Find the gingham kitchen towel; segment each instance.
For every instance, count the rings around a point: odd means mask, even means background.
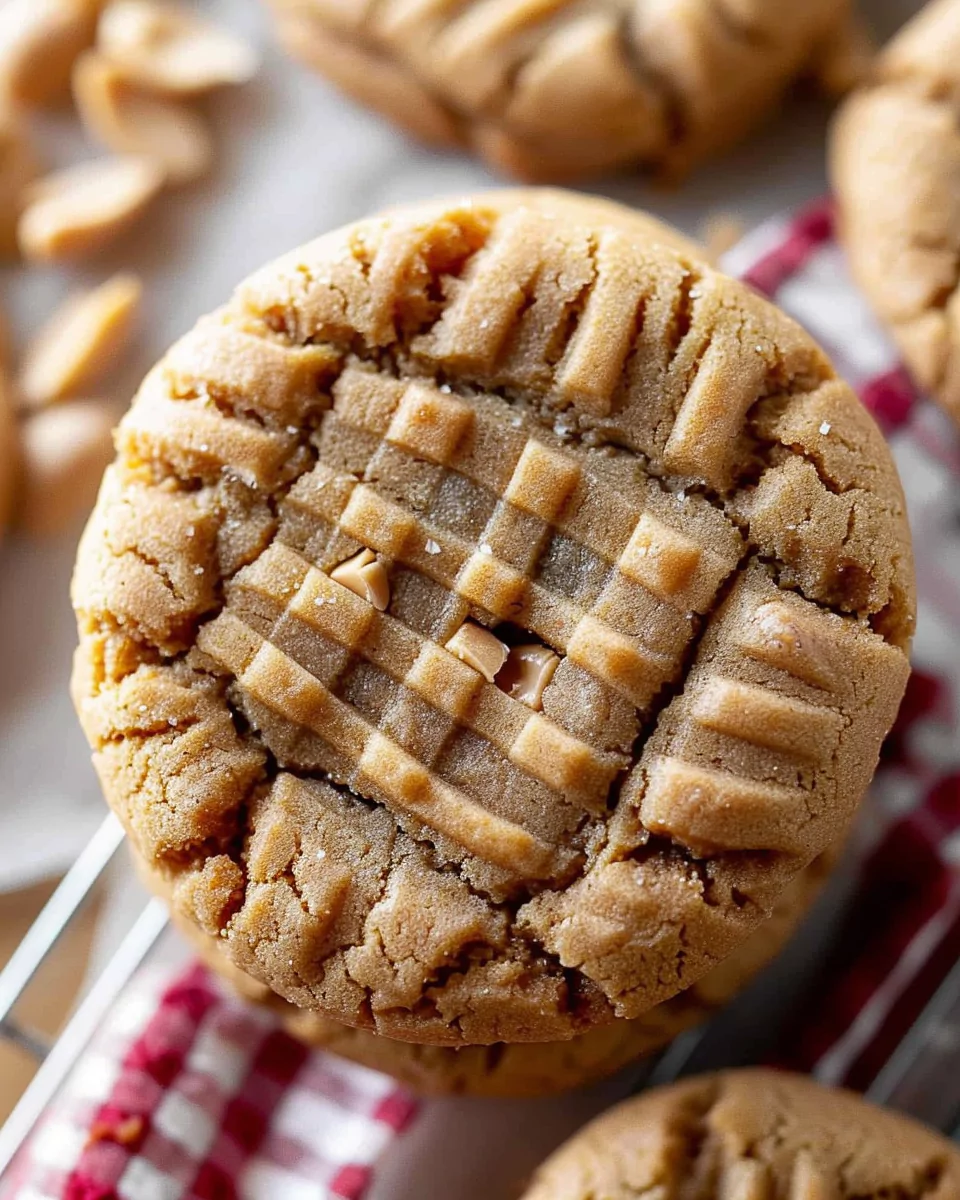
[[[318,1200],[323,1196],[357,1200],[365,1193],[378,1157],[415,1114],[415,1101],[388,1077],[307,1048],[278,1028],[274,1017],[234,998],[203,968],[195,965],[171,982],[148,968],[131,984],[88,1049],[12,1171],[12,1186],[3,1194],[21,1200]]]
[[[851,283],[833,236],[831,207],[824,201],[792,219],[773,221],[754,232],[728,255],[725,264],[811,329],[858,391],[889,437],[904,481],[914,531],[921,603],[912,677],[896,728],[889,739],[861,828],[857,863],[859,888],[843,916],[828,963],[781,1045],[778,1061],[835,1082],[866,1088],[960,953],[960,439],[945,415],[915,392],[887,340]],[[304,1048],[277,1028],[272,1018],[232,999],[199,967],[161,988],[147,975],[132,986],[43,1122],[18,1166],[17,1200],[64,1197],[68,1200],[205,1200],[340,1197],[359,1200],[370,1182],[379,1154],[416,1111],[411,1098],[384,1076]]]

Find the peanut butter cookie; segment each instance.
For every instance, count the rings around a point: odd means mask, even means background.
[[[784,1196],[809,1198],[839,1196],[881,1200],[891,1197],[955,1200],[960,1194],[960,1153],[952,1142],[906,1117],[874,1107],[852,1093],[824,1087],[803,1076],[753,1069],[694,1078],[643,1094],[611,1110],[580,1131],[546,1161],[522,1200],[630,1200],[648,1193],[669,1200],[687,1196],[755,1200]]]
[[[832,131],[830,161],[842,236],[854,276],[882,320],[886,322],[916,380],[960,423],[960,92],[960,0],[933,0],[898,34],[877,59],[870,85],[851,95],[838,115]]]
[[[876,426],[809,336],[757,295],[650,234],[530,192],[517,204],[486,198],[421,205],[337,230],[265,267],[175,346],[148,375],[117,433],[117,452],[79,551],[73,591],[80,633],[73,692],[106,794],[150,868],[168,877],[179,912],[222,940],[231,961],[295,1005],[402,1040],[451,1045],[564,1040],[619,1017],[636,1018],[703,977],[764,921],[789,881],[842,835],[867,785],[905,685],[914,602],[909,536],[897,473]]]
[[[531,180],[568,179],[641,163],[673,177],[740,138],[769,112],[796,77],[845,60],[850,3],[822,0],[784,6],[771,0],[672,0],[634,5],[538,3],[533,0],[471,0],[457,5],[428,3],[338,4],[325,0],[271,0],[284,46],[354,97],[430,143],[468,147],[508,174]]]
[[[310,1045],[392,1075],[412,1089],[425,1094],[461,1093],[492,1097],[532,1097],[558,1093],[600,1080],[643,1056],[659,1050],[684,1031],[708,1019],[730,1001],[779,953],[816,897],[837,855],[828,851],[803,870],[781,894],[770,917],[725,960],[689,988],[633,1020],[618,1019],[566,1041],[454,1047],[422,1045],[390,1039],[291,1005],[232,964],[220,941],[175,914],[176,923],[203,961],[247,998],[277,1012],[287,1030]],[[144,872],[146,884],[162,895],[168,893],[160,879]]]

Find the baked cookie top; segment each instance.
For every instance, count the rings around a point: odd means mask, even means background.
[[[757,1068],[700,1077],[645,1093],[610,1110],[574,1136],[544,1163],[522,1200],[631,1200],[647,1192],[671,1200],[695,1194],[703,1200],[764,1200],[768,1197],[861,1197],[865,1200],[886,1200],[889,1196],[952,1200],[960,1195],[960,1153],[952,1142],[906,1117],[874,1107],[853,1093],[823,1087],[806,1077]]]
[[[640,163],[674,176],[741,137],[766,114],[793,80],[842,53],[851,6],[848,0],[811,0],[787,6],[774,0],[665,0],[661,3],[580,5],[568,0],[546,4],[531,0],[467,0],[458,4],[393,1],[344,4],[323,0],[271,0],[284,46],[361,101],[429,142],[470,147],[502,170],[527,180],[567,179]]]
[[[169,875],[180,911],[222,938],[233,961],[295,1004],[402,1039],[445,1044],[564,1039],[617,1016],[635,1017],[696,981],[757,927],[790,879],[843,832],[865,788],[904,689],[914,605],[909,539],[898,478],[878,428],[808,336],[758,296],[654,237],[649,221],[612,225],[601,208],[535,193],[421,205],[340,229],[267,266],[174,346],[146,378],[117,434],[117,453],[81,544],[73,588],[80,633],[73,692],[106,794],[149,865]]]
[[[849,98],[834,121],[830,149],[831,177],[837,199],[841,234],[854,276],[880,317],[887,323],[914,376],[960,424],[960,313],[958,302],[960,250],[960,1],[932,0],[891,42],[876,61],[871,84]]]

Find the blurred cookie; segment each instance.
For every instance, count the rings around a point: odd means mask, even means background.
[[[3,364],[0,362],[0,540],[4,535],[13,509],[20,464],[19,443],[18,430],[11,389]]]
[[[837,200],[840,232],[854,276],[882,320],[886,322],[915,379],[960,423],[960,112],[960,0],[933,0],[897,35],[876,60],[871,84],[849,97],[833,124],[830,153],[831,177]]]
[[[403,3],[340,5],[324,0],[271,0],[284,47],[357,99],[430,143],[469,147],[508,174],[531,180],[570,179],[639,163],[675,177],[701,159],[734,143],[767,114],[794,80],[821,68],[834,84],[850,72],[850,3],[821,0],[786,6],[767,0],[668,2],[621,9],[614,5],[585,9],[572,3],[544,6],[525,0],[476,0],[458,5]]]
[[[903,691],[914,608],[909,539],[898,478],[880,432],[809,336],[758,296],[637,226],[529,193],[518,206],[494,197],[420,205],[339,229],[264,268],[174,347],[148,375],[117,433],[117,454],[80,547],[73,591],[80,633],[73,692],[106,794],[150,867],[168,876],[179,912],[221,939],[232,961],[295,1005],[399,1039],[444,1045],[563,1040],[620,1017],[635,1019],[705,975],[761,925],[792,878],[841,836],[861,798]]]
[[[10,344],[6,318],[0,312],[0,541],[8,527],[15,506],[17,490],[21,472],[21,456],[20,439],[16,411],[16,394],[10,378]]]
[[[744,1198],[837,1196],[871,1198],[927,1196],[951,1200],[960,1194],[960,1151],[949,1140],[904,1116],[874,1107],[853,1093],[826,1088],[805,1077],[766,1070],[752,1069],[698,1077],[644,1093],[610,1110],[577,1133],[543,1164],[522,1200],[630,1200],[646,1193],[668,1200],[691,1196]]]
[[[234,965],[217,940],[175,914],[175,922],[202,960],[248,999],[277,1011],[286,1029],[309,1044],[391,1075],[418,1092],[429,1094],[461,1093],[494,1097],[530,1097],[553,1094],[591,1083],[611,1074],[640,1057],[658,1051],[680,1033],[708,1019],[733,998],[780,952],[816,897],[837,855],[828,851],[797,876],[778,899],[771,917],[724,961],[691,987],[633,1020],[617,1020],[566,1041],[454,1047],[422,1045],[390,1039],[290,1005]],[[144,873],[146,883],[161,894],[167,892],[161,881]]]

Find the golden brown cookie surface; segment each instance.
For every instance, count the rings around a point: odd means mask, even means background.
[[[914,603],[909,541],[898,480],[879,431],[807,335],[747,289],[652,239],[536,200],[517,207],[483,200],[426,205],[346,227],[269,265],[170,351],[146,379],[118,433],[118,453],[81,546],[73,589],[81,636],[73,691],[106,793],[149,865],[170,877],[180,911],[223,940],[233,961],[296,1005],[401,1039],[446,1044],[563,1040],[616,1017],[637,1017],[706,974],[762,921],[789,880],[840,836],[861,797],[903,690]],[[534,646],[551,660],[522,695],[498,683],[497,650]]]
[[[416,1091],[428,1094],[464,1094],[495,1097],[530,1097],[554,1094],[600,1080],[643,1056],[656,1052],[684,1031],[708,1019],[732,999],[780,952],[816,897],[837,856],[829,851],[805,868],[781,894],[770,917],[723,962],[689,988],[633,1020],[616,1020],[563,1042],[521,1043],[455,1047],[417,1044],[382,1037],[370,1031],[342,1024],[314,1011],[298,1009],[237,968],[225,954],[222,942],[175,915],[176,924],[203,961],[248,999],[274,1009],[287,1030],[309,1044],[389,1074]],[[164,896],[168,892],[162,880],[143,872],[146,884]]]
[[[760,1200],[777,1196],[816,1197],[853,1196],[876,1200],[892,1196],[954,1200],[960,1195],[960,1153],[952,1142],[903,1116],[876,1108],[852,1093],[825,1088],[803,1076],[753,1069],[700,1077],[648,1092],[612,1109],[570,1139],[541,1168],[522,1200],[630,1200],[649,1191],[667,1200],[690,1196]]]
[[[960,3],[956,0],[933,0],[892,41],[875,62],[872,83],[849,98],[834,123],[831,148],[831,176],[837,198],[841,234],[854,275],[879,316],[886,322],[915,378],[960,423],[960,305],[958,298],[958,262],[960,258]]]
[[[771,0],[703,0],[636,5],[537,3],[533,0],[471,0],[466,4],[403,3],[339,5],[325,0],[271,0],[285,47],[355,97],[429,142],[468,146],[509,174],[532,180],[566,179],[640,163],[674,175],[738,139],[773,107],[791,82],[837,50],[851,5],[821,0],[786,6]]]

